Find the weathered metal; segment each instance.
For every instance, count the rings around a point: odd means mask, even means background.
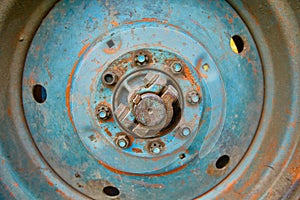
[[[295,1],[228,1],[232,7],[225,2],[195,1],[158,1],[151,4],[144,2],[84,2],[61,1],[54,5],[49,1],[16,3],[8,0],[1,9],[0,56],[1,94],[0,98],[1,124],[1,199],[39,199],[43,198],[56,199],[114,198],[127,199],[189,199],[197,197],[205,199],[256,199],[260,197],[268,199],[299,198],[300,151],[299,144],[299,59],[300,48],[299,39],[299,2]],[[121,99],[123,93],[115,94],[124,84],[125,76],[144,77],[150,70],[159,73],[164,70],[164,75],[174,81],[174,87],[178,94],[178,107],[182,109],[180,116],[187,122],[175,121],[172,126],[156,138],[140,139],[122,129],[115,128],[118,123],[115,116],[106,120],[98,120],[95,110],[98,105],[111,107],[113,116],[121,102],[128,102],[128,98]],[[102,75],[108,69],[119,76],[115,85],[101,85]],[[195,89],[202,97],[200,104],[188,104],[185,98]],[[240,35],[245,43],[243,48],[232,49],[230,42],[233,35]],[[137,105],[143,99],[141,94],[130,96],[129,101]],[[31,93],[36,85],[42,86],[46,92]],[[171,67],[179,58],[183,70]],[[154,61],[165,65],[147,66]],[[122,149],[124,137],[129,145]],[[123,69],[131,63],[129,72]],[[263,95],[265,100],[261,115]],[[40,27],[40,21],[47,15]],[[147,58],[137,57],[144,54]],[[134,70],[141,70],[137,75]]]

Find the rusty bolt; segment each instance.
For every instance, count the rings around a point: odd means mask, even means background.
[[[125,135],[121,135],[117,137],[116,141],[116,145],[121,148],[124,149],[128,147],[130,143],[128,137]]]
[[[159,142],[157,141],[153,141],[155,142],[151,142],[149,146],[149,149],[150,153],[155,154],[157,155],[161,153],[163,149],[163,145]]]
[[[96,110],[96,114],[98,119],[101,120],[106,120],[110,118],[111,116],[111,111],[109,107],[105,105],[101,105],[97,107]]]
[[[181,63],[179,62],[175,62],[171,65],[171,69],[174,74],[177,74],[183,71],[183,67]]]
[[[195,104],[200,103],[201,99],[201,97],[197,91],[193,90],[193,91],[188,92],[187,97],[187,101],[192,104]]]
[[[118,80],[118,76],[113,72],[109,71],[105,72],[102,74],[102,82],[106,85],[112,85],[116,84]]]

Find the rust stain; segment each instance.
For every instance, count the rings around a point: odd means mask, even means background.
[[[290,127],[295,128],[296,128],[297,124],[297,122],[295,121],[290,123]]]
[[[120,42],[116,48],[106,48],[102,51],[104,51],[104,53],[109,54],[114,54],[121,48],[122,44],[122,42]]]
[[[75,131],[76,131],[76,129],[73,119],[71,111],[70,100],[71,93],[71,89],[72,79],[76,69],[78,62],[77,60],[74,64],[74,65],[70,74],[69,77],[66,89],[66,104],[68,115],[69,118]]]
[[[68,197],[62,190],[58,189],[56,189],[57,194],[58,193],[65,199],[71,200],[73,198]]]
[[[119,26],[119,23],[116,21],[112,21],[111,24],[115,27]]]
[[[2,164],[3,166],[5,164],[5,160],[3,158],[1,162]]]
[[[136,153],[142,153],[143,151],[139,148],[132,148],[132,151]]]
[[[90,43],[88,43],[84,45],[78,54],[78,57],[81,57],[84,52],[85,52],[88,47],[89,47]]]
[[[11,118],[12,118],[12,114],[11,107],[8,107],[7,110],[7,115]]]
[[[46,179],[46,180],[48,184],[52,187],[54,186],[53,182],[51,181],[50,180],[47,176]]]
[[[156,22],[163,23],[167,23],[167,21],[161,21],[156,18],[142,18],[141,20],[137,20],[128,22],[125,22],[125,24],[133,24],[139,22]]]
[[[105,128],[104,130],[107,134],[107,136],[108,134],[111,138],[112,134],[108,129],[109,128]]]
[[[149,177],[159,177],[169,175],[177,172],[183,169],[187,166],[187,164],[183,165],[182,166],[170,171],[158,174],[139,174],[127,172],[121,171],[110,166],[103,162],[104,161],[98,160],[98,163],[107,169],[114,173],[122,175],[134,176]]]
[[[16,187],[19,187],[18,183],[15,182],[13,185]]]

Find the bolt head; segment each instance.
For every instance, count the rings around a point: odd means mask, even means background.
[[[137,60],[137,61],[141,63],[145,62],[146,59],[145,55],[138,55]]]
[[[118,143],[119,147],[124,148],[127,144],[128,143],[124,140],[122,139],[118,141]]]
[[[149,60],[149,57],[145,54],[147,53],[141,52],[139,52],[139,53],[135,55],[134,62],[135,60],[136,65],[141,66],[147,64]]]
[[[181,63],[179,62],[174,62],[171,67],[172,71],[172,72],[176,74],[181,72],[183,69],[183,67]]]
[[[187,136],[191,134],[191,130],[187,127],[184,127],[181,131],[182,135],[186,137]]]
[[[151,151],[155,154],[159,154],[161,150],[159,149],[161,148],[156,147]]]
[[[110,118],[111,116],[111,111],[109,107],[105,105],[99,105],[98,107],[97,105],[96,112],[97,118],[100,120],[106,120]]]
[[[116,140],[116,145],[121,148],[123,148],[123,149],[128,147],[129,145],[129,140],[127,136],[125,135],[120,135]]]
[[[177,62],[176,62],[172,64],[171,69],[172,67],[172,72],[175,73],[180,73],[183,69],[183,67],[181,63]]]
[[[194,90],[190,92],[187,94],[187,101],[192,104],[195,104],[200,103],[201,99],[200,94],[196,91]]]

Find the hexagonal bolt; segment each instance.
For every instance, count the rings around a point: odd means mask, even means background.
[[[136,54],[134,60],[136,65],[141,66],[147,64],[149,62],[149,58],[147,54],[143,52],[138,52],[140,53]]]
[[[185,137],[189,136],[191,133],[191,129],[189,127],[185,127],[181,129],[181,135]]]
[[[121,135],[117,137],[116,141],[116,145],[121,148],[124,149],[128,147],[129,147],[130,143],[128,136],[124,135]]]
[[[157,141],[153,141],[155,142],[151,142],[149,146],[149,151],[150,153],[158,155],[159,154],[163,151],[163,147],[162,143],[161,143]]]
[[[111,111],[109,107],[105,105],[99,105],[101,106],[97,106],[96,111],[96,115],[99,120],[106,120],[110,118],[111,116]]]
[[[116,84],[118,80],[118,76],[113,72],[109,71],[105,72],[102,75],[102,81],[105,85],[109,85],[110,86]]]
[[[183,71],[183,65],[179,62],[174,62],[173,64],[172,62],[171,69],[174,74],[177,74]]]
[[[195,104],[200,103],[201,99],[201,97],[199,93],[197,91],[193,90],[193,91],[188,92],[187,97],[187,102],[192,103],[190,104]]]

